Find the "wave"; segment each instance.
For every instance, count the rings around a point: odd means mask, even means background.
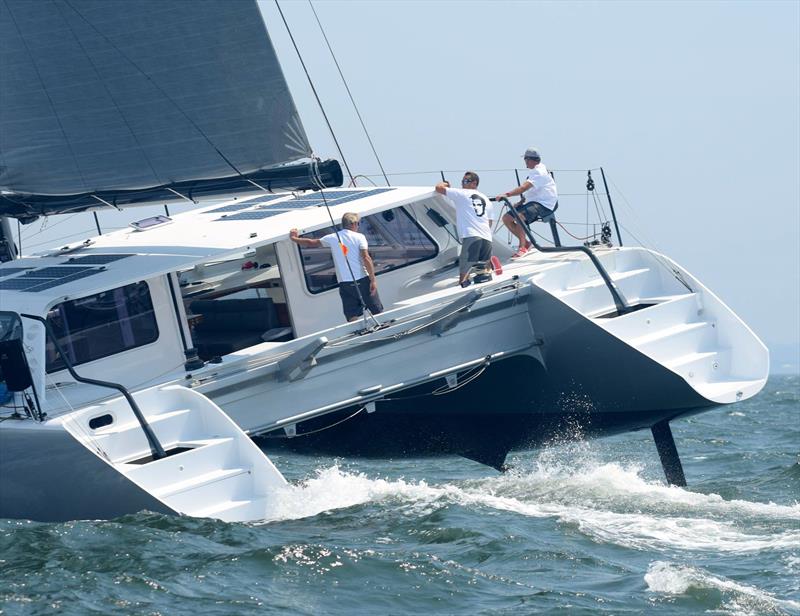
[[[336,466],[317,470],[316,475],[300,484],[288,486],[275,500],[267,521],[291,520],[372,503],[392,503],[392,515],[417,516],[429,511],[451,505],[510,512],[529,517],[557,519],[561,523],[572,525],[593,539],[635,549],[672,549],[739,553],[796,549],[800,542],[800,503],[792,506],[725,499],[718,495],[697,493],[648,481],[641,476],[638,467],[624,468],[614,462],[569,469],[560,464],[540,465],[531,472],[513,472],[505,475],[453,484],[432,485],[424,481],[372,478],[362,473],[347,472]]]
[[[690,594],[709,590],[718,593],[721,601],[720,609],[725,613],[741,615],[750,614],[756,615],[769,614],[800,613],[800,602],[780,599],[767,592],[756,587],[743,584],[721,577],[715,576],[700,568],[655,560],[649,567],[644,579],[650,592],[678,595]]]

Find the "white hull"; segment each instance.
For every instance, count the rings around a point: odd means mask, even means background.
[[[456,250],[441,225],[424,228],[432,256],[387,269],[379,279],[386,310],[375,322],[342,323],[336,287],[314,293],[304,278],[305,257],[286,239],[285,230],[298,216],[319,227],[327,223],[319,207],[306,206],[267,218],[260,228],[266,237],[254,248],[237,244],[235,230],[252,238],[251,221],[225,222],[224,212],[214,209],[186,215],[186,220],[147,232],[153,244],[145,254],[133,254],[127,242],[144,237],[126,232],[98,238],[97,254],[85,254],[91,276],[78,279],[70,296],[108,303],[131,288],[133,308],[145,293],[153,308],[137,321],[124,317],[103,327],[134,340],[134,326],[144,331],[142,344],[78,366],[81,376],[117,381],[135,392],[164,447],[187,449],[165,459],[141,463],[149,445],[121,399],[112,399],[104,389],[74,381],[64,370],[45,373],[45,333],[35,321],[24,332],[48,421],[3,421],[0,436],[31,444],[35,429],[69,431],[86,447],[74,450],[76,467],[90,454],[92,464],[119,485],[123,512],[141,507],[230,520],[265,519],[282,477],[245,436],[268,435],[272,442],[300,450],[375,456],[458,454],[501,468],[509,450],[538,445],[565,435],[603,436],[629,430],[652,429],[662,457],[678,460],[667,424],[673,418],[754,396],[765,384],[770,364],[766,347],[730,309],[686,271],[662,255],[640,248],[596,248],[592,250],[624,299],[622,310],[591,260],[582,252],[535,252],[515,261],[505,260],[504,271],[488,282],[461,289],[453,263]],[[432,205],[447,210],[428,189],[392,189],[361,199],[363,213],[388,221],[404,217],[418,225]],[[16,273],[7,281],[20,287],[4,297],[6,311],[46,315],[63,300],[68,287],[26,294],[27,274]],[[231,300],[207,295],[205,304],[194,303],[194,291],[202,286],[204,267],[213,261],[223,263],[213,271],[230,282],[259,280],[255,298]],[[207,361],[184,364],[184,351],[193,345],[222,349],[235,337],[248,341]],[[21,262],[35,271],[73,269],[71,259],[60,254]],[[70,429],[106,412],[129,417],[106,429]],[[116,512],[93,498],[86,508],[101,517]],[[60,489],[43,474],[37,481],[42,494]],[[45,505],[14,496],[38,517]],[[220,309],[204,315],[187,315],[187,305]],[[73,354],[81,349],[92,329],[74,339]],[[217,326],[212,336],[193,323]],[[506,257],[509,249],[496,241],[496,253]],[[205,228],[218,232],[209,248]],[[258,275],[251,277],[252,259],[259,259]],[[359,200],[334,207],[339,215]],[[79,517],[85,509],[61,508]],[[14,474],[4,488],[16,490]],[[281,305],[285,319],[279,322],[276,305]],[[270,307],[272,314],[249,310]],[[16,459],[2,466],[15,469]]]
[[[154,460],[143,431],[125,399],[121,397],[82,409],[39,424],[10,420],[0,433],[3,455],[0,483],[0,517],[58,521],[86,518],[108,518],[145,509],[159,512],[218,518],[228,521],[261,520],[269,517],[279,492],[286,482],[269,460],[218,407],[200,395],[178,386],[165,386],[138,392],[133,396],[168,457]]]

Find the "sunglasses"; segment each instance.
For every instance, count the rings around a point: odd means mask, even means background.
[[[462,185],[475,182],[475,181],[476,180],[472,179],[465,178],[461,180]]]

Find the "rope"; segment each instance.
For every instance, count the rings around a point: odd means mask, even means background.
[[[360,122],[379,167],[384,178],[387,186],[391,186],[390,182],[379,157],[370,135],[367,129],[345,78],[322,25],[311,1],[309,0],[309,5],[314,15],[324,39],[332,57],[352,104]],[[355,176],[351,179],[354,183]]]
[[[351,340],[349,337],[327,343],[327,348],[346,347],[352,347],[381,342],[395,340],[411,335],[428,328],[442,320],[446,319],[471,306],[465,307],[463,306],[447,313],[436,319],[421,324],[400,332],[388,336],[365,339]],[[505,285],[495,287],[488,291],[484,292],[483,297],[487,297],[490,293],[502,291],[512,287],[517,288],[517,296],[518,294],[518,285],[503,284]],[[450,302],[441,302],[429,308],[431,312],[436,310],[439,306],[445,306]],[[380,327],[388,327],[391,323],[383,323]]]
[[[323,202],[335,233],[346,264],[351,277],[360,302],[363,308],[362,314],[365,329],[369,329],[367,322],[368,316],[372,319],[376,326],[382,325],[371,313],[367,307],[346,253],[345,248],[340,235],[340,230],[333,217],[323,188],[324,188],[318,169],[318,163],[314,160],[311,167],[313,176],[312,179],[319,189],[319,194],[323,197]],[[374,272],[374,263],[373,266],[373,275],[377,276]]]
[[[98,454],[105,458],[109,462],[111,462],[109,455],[98,443],[93,434],[87,431],[79,420],[79,418],[70,402],[63,393],[57,382],[54,382],[50,376],[46,375],[46,379],[50,384],[51,388],[55,390],[61,398],[69,411],[63,418],[64,423],[70,423],[77,432],[81,433],[86,440],[88,445],[92,446]]]
[[[368,176],[361,174],[356,174],[352,179],[348,186],[349,187],[354,187],[355,185],[355,180],[358,178],[362,178],[369,182],[374,186],[378,185]]]
[[[556,220],[556,223],[565,233],[574,239],[581,241],[585,241],[596,236],[596,233],[590,235],[585,237],[580,237],[573,234],[560,222]],[[588,223],[586,224],[587,228],[588,228]]]
[[[310,86],[318,104],[330,132],[348,175],[353,182],[354,177],[347,163],[342,150],[321,101],[295,40],[286,20],[278,0],[274,0],[276,5],[301,64]]]
[[[465,380],[452,387],[445,385],[438,388],[427,393],[404,396],[393,396],[387,399],[393,401],[399,401],[424,398],[434,396],[445,395],[454,392],[470,383],[479,377],[487,369],[490,364],[488,357],[483,363],[473,368],[466,372]],[[471,370],[476,372],[473,374],[469,374]],[[456,372],[456,375],[461,374]]]
[[[463,381],[457,383],[455,386],[451,387],[449,385],[443,386],[430,393],[435,396],[449,394],[467,385],[481,376],[491,363],[488,359],[484,362],[471,370],[476,371],[471,376],[467,371],[467,375]]]
[[[310,431],[296,434],[292,437],[284,436],[278,436],[262,435],[257,438],[272,439],[281,439],[302,437],[311,435],[325,431],[341,424],[353,418],[365,410],[367,406],[363,406],[350,415],[334,423],[324,427]]]

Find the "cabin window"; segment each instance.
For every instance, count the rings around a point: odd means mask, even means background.
[[[79,365],[154,342],[159,334],[149,288],[145,282],[139,282],[94,295],[61,303],[52,308],[47,317],[60,346],[73,365]],[[48,337],[46,349],[46,371],[50,373],[66,368],[65,364],[58,355],[52,342]]]
[[[434,258],[438,253],[437,245],[418,223],[402,208],[395,208],[361,218],[358,230],[366,236],[377,275]],[[308,291],[315,294],[338,287],[332,256],[328,247],[299,249]],[[303,235],[303,237],[318,238],[333,232],[333,228],[329,227]]]

